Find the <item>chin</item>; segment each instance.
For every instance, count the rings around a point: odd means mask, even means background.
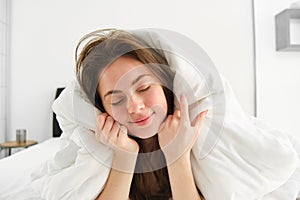
[[[149,127],[145,128],[135,128],[131,130],[129,130],[130,135],[131,135],[135,137],[142,139],[147,139],[152,137],[157,134],[157,133],[159,129],[159,127]]]
[[[145,135],[139,136],[135,136],[141,139],[147,139],[152,137],[156,135],[158,133],[154,133],[154,134]]]
[[[142,131],[138,133],[137,134],[134,130],[134,132],[131,132],[128,134],[137,138],[143,139],[147,139],[152,137],[157,134],[157,131],[150,133],[146,133],[144,130],[144,132]]]

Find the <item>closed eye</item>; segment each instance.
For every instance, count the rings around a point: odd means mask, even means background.
[[[151,85],[144,85],[146,86],[142,86],[137,89],[138,92],[144,92],[150,89],[151,87]]]
[[[119,98],[121,99],[113,101],[112,100],[111,105],[115,106],[119,105],[123,102],[124,98]]]

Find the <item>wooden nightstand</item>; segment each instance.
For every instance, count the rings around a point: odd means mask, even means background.
[[[0,148],[3,149],[8,149],[9,153],[9,157],[11,154],[11,149],[14,148],[26,148],[33,145],[37,144],[39,142],[32,140],[27,140],[26,142],[20,143],[19,143],[15,141],[11,141],[5,142],[0,144]]]

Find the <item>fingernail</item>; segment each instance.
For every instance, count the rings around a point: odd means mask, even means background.
[[[181,113],[178,109],[177,114],[177,116],[180,117],[181,115]]]
[[[207,109],[204,114],[207,115],[208,111]]]

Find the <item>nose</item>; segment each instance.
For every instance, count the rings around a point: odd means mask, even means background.
[[[144,103],[143,98],[142,98],[138,95],[134,94],[129,98],[128,105],[128,112],[129,114],[136,113],[144,109],[145,108],[145,104]]]

